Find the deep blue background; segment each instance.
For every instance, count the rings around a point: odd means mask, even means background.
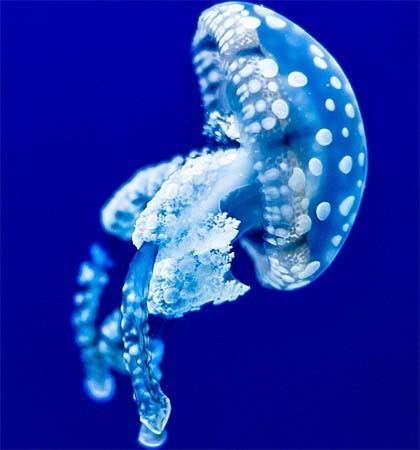
[[[164,363],[164,390],[172,397],[173,413],[169,426],[170,448],[418,448],[418,4],[414,2],[282,2],[265,2],[302,26],[331,51],[350,78],[364,115],[369,147],[369,178],[365,198],[353,232],[336,262],[320,280],[301,291],[289,294],[258,288],[249,259],[238,249],[235,270],[240,278],[254,285],[252,293],[232,304],[207,308],[174,322],[169,332]],[[81,388],[82,372],[70,325],[75,276],[79,262],[98,233],[98,210],[110,193],[139,167],[203,145],[201,104],[188,50],[199,13],[211,3],[203,2],[82,2],[2,2],[2,233],[1,366],[2,446],[8,448],[134,448],[138,425],[129,379],[119,377],[117,398],[106,406],[89,403]],[[115,274],[116,284],[104,310],[108,311],[120,302],[118,290],[129,259],[121,258]]]

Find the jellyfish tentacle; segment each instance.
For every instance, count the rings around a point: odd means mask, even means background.
[[[120,309],[114,309],[104,320],[100,330],[100,337],[98,343],[98,350],[110,368],[120,373],[127,373],[125,361],[123,355],[124,352],[121,326],[122,316]],[[149,351],[151,355],[150,365],[154,378],[160,381],[162,377],[160,366],[163,358],[164,350],[164,342],[158,337],[152,337],[149,342]]]
[[[152,274],[157,251],[157,246],[151,243],[144,243],[131,262],[129,271],[123,289],[122,318],[121,326],[123,332],[124,354],[127,370],[131,377],[140,420],[150,431],[158,435],[162,434],[170,414],[171,407],[169,399],[162,391],[151,363],[151,355],[150,351],[147,301],[150,281]]]
[[[106,286],[109,281],[107,271],[112,265],[112,261],[103,248],[97,244],[93,244],[90,251],[91,257],[89,261],[86,261],[81,264],[78,279],[78,285],[83,289],[76,293],[74,297],[75,311],[73,315],[73,324],[75,331],[75,339],[77,344],[80,348],[81,356],[85,369],[85,379],[84,384],[87,394],[93,399],[97,401],[106,401],[113,397],[115,389],[115,383],[108,364],[104,359],[97,344],[98,334],[95,325],[100,299]]]
[[[126,373],[125,360],[124,362],[123,353],[122,335],[121,324],[122,317],[120,309],[114,309],[104,320],[100,329],[100,334],[98,342],[98,349],[104,360],[110,368],[120,373]]]
[[[145,207],[147,203],[158,190],[163,182],[182,165],[184,159],[179,156],[175,156],[172,160],[140,169],[126,182],[116,191],[103,207],[101,211],[101,222],[104,229],[107,233],[114,235],[123,240],[130,240],[134,227],[135,222],[139,214]]]

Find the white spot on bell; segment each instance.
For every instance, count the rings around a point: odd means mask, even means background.
[[[342,133],[343,137],[347,138],[349,135],[349,131],[345,126],[342,130]]]
[[[261,112],[265,111],[266,107],[266,102],[264,100],[260,99],[255,103],[255,107],[256,111]]]
[[[254,79],[249,82],[249,91],[252,93],[256,93],[260,90],[262,86],[260,81],[256,79]]]
[[[321,58],[317,56],[315,56],[313,60],[314,64],[319,68],[324,70],[325,69],[327,68],[327,64],[326,61]]]
[[[348,117],[350,118],[354,118],[355,116],[355,111],[353,105],[351,103],[347,103],[345,106],[345,111]]]
[[[271,108],[272,112],[280,119],[284,119],[288,116],[289,112],[289,108],[287,103],[282,99],[277,99],[272,103]]]
[[[267,59],[260,60],[258,64],[260,70],[263,76],[267,78],[271,78],[277,75],[278,71],[278,67],[275,61],[274,60],[270,58],[265,58]]]
[[[332,134],[330,130],[325,128],[319,130],[316,134],[315,138],[318,143],[319,144],[323,146],[328,146],[332,141]]]
[[[332,244],[336,247],[338,247],[342,240],[342,236],[340,235],[335,235],[331,240]]]
[[[272,117],[265,117],[261,122],[262,127],[266,130],[270,130],[275,127],[276,123],[276,119]]]
[[[240,4],[230,4],[232,5],[228,5],[227,11],[234,12],[239,12],[243,10],[244,9],[244,5]]]
[[[268,14],[272,14],[272,11],[267,8],[266,8],[263,6],[258,5],[254,5],[254,11],[259,15],[263,17],[264,17]]]
[[[266,22],[269,27],[273,29],[281,29],[285,27],[286,27],[287,23],[282,19],[279,17],[272,15],[267,15],[266,18]]]
[[[239,71],[239,74],[240,76],[245,78],[251,75],[254,69],[254,67],[250,64],[248,64]]]
[[[261,127],[259,123],[258,122],[254,122],[250,124],[249,127],[248,131],[253,134],[256,134],[260,132],[261,131]]]
[[[316,176],[320,176],[322,174],[323,168],[322,162],[317,158],[313,157],[315,158],[311,158],[308,165],[311,173]]]
[[[320,262],[318,261],[313,261],[309,263],[303,271],[298,274],[298,278],[300,279],[304,279],[308,278],[314,274],[319,268],[320,266]]]
[[[325,101],[325,106],[327,110],[332,111],[336,110],[335,109],[335,104],[333,100],[329,98]]]
[[[362,167],[364,166],[365,158],[365,154],[362,152],[361,151],[358,155],[358,164]]]
[[[319,57],[323,57],[325,56],[323,51],[316,46],[312,44],[311,46],[310,44],[310,51],[315,55]]]
[[[246,29],[257,29],[261,24],[261,20],[255,17],[249,16],[247,17],[243,17],[240,22]]]
[[[339,206],[339,211],[341,215],[346,216],[348,215],[354,203],[355,199],[355,197],[353,196],[349,196],[343,200]]]
[[[353,162],[351,156],[347,155],[343,157],[339,163],[339,167],[338,165],[340,171],[345,174],[349,174],[352,168]]]
[[[251,104],[249,104],[244,107],[242,111],[244,113],[243,118],[244,120],[248,120],[252,118],[255,114],[255,109],[253,105]]]
[[[296,88],[305,86],[307,84],[308,80],[305,74],[301,72],[297,71],[292,71],[288,76],[288,84],[292,87],[296,87]]]
[[[335,76],[333,76],[330,78],[330,82],[332,86],[336,89],[341,89],[342,85],[341,81]]]
[[[326,220],[330,214],[331,210],[331,208],[330,203],[326,202],[323,202],[319,203],[316,209],[316,214],[318,219],[322,221]]]

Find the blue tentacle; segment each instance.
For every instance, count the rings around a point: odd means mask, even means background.
[[[86,261],[81,264],[78,279],[78,284],[82,289],[76,293],[74,297],[75,311],[73,315],[73,326],[75,330],[75,339],[77,344],[80,348],[82,361],[83,361],[86,375],[84,385],[86,391],[90,398],[97,401],[107,401],[112,398],[115,390],[115,382],[110,372],[109,364],[105,360],[97,344],[98,339],[98,335],[95,324],[100,299],[105,288],[109,281],[107,271],[112,265],[112,261],[104,250],[97,244],[93,244],[90,251],[91,255],[90,261]]]
[[[136,254],[131,263],[123,290],[122,314],[123,318],[121,324],[123,332],[124,354],[127,369],[131,377],[140,420],[144,426],[155,435],[162,435],[170,414],[171,406],[169,400],[161,390],[158,379],[159,375],[153,369],[151,361],[151,352],[148,335],[149,327],[147,322],[148,318],[147,300],[150,281],[157,252],[157,246],[150,243],[145,243]]]

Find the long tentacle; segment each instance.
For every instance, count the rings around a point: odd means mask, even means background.
[[[107,316],[104,320],[100,330],[100,337],[97,345],[100,353],[110,368],[120,373],[127,374],[126,364],[124,358],[124,350],[122,338],[122,331],[121,327],[122,315],[120,309],[115,309],[112,313]],[[150,338],[149,345],[149,350],[151,357],[150,366],[154,378],[160,381],[162,377],[160,366],[163,358],[164,350],[164,342],[158,337]]]
[[[126,362],[126,367],[131,376],[140,420],[147,429],[142,428],[143,432],[139,436],[139,440],[146,445],[142,440],[142,435],[162,436],[171,410],[170,401],[161,390],[158,379],[160,374],[154,373],[151,361],[150,345],[148,335],[149,327],[147,322],[148,318],[147,300],[149,285],[157,252],[156,244],[145,243],[136,254],[131,263],[123,290],[122,317],[121,325],[123,330],[124,358]]]

